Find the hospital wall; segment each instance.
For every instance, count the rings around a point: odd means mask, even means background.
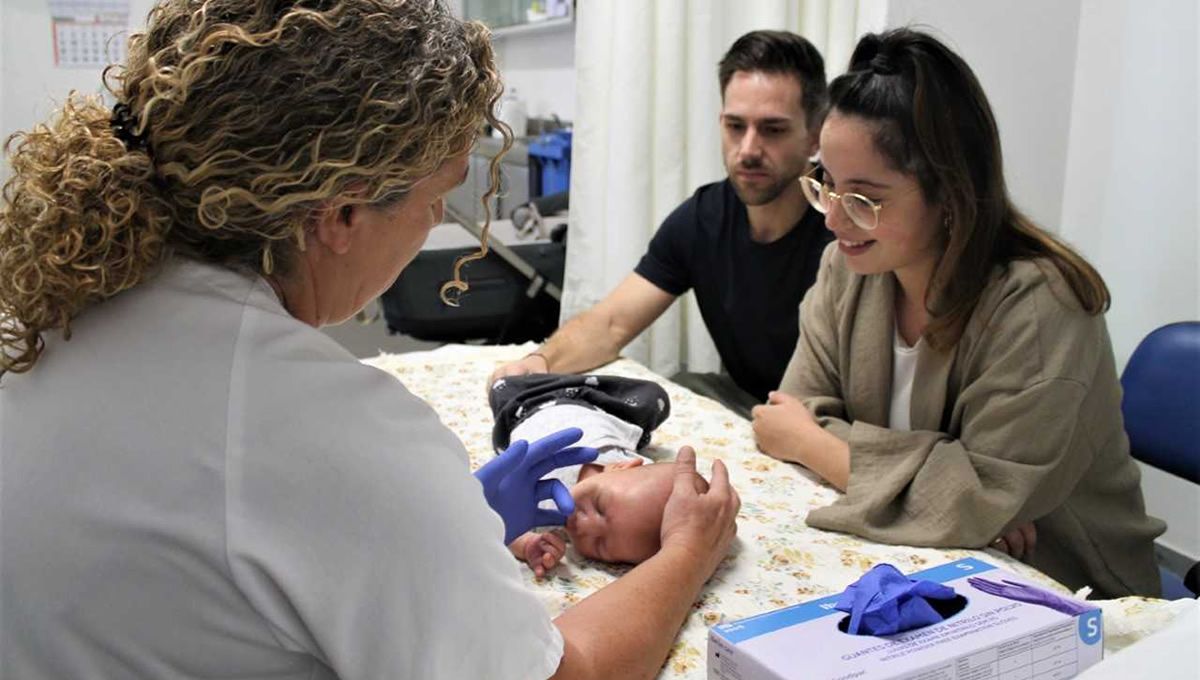
[[[0,140],[17,130],[25,130],[46,119],[71,90],[86,93],[100,93],[101,68],[59,68],[55,66],[48,0],[0,0]],[[131,0],[131,15],[143,19],[152,5],[152,0]],[[8,176],[7,163],[0,163],[0,179]]]
[[[1195,0],[1090,0],[1082,3],[1062,215],[1062,235],[1077,244],[1104,275],[1114,297],[1107,319],[1119,366],[1123,365],[1141,337],[1167,322],[1200,319],[1200,215],[1198,209],[1200,130],[1197,95],[1200,90],[1200,11]],[[1149,512],[1167,520],[1171,528],[1159,542],[1193,561],[1200,560],[1200,494],[1195,486],[1143,464],[1143,486]],[[1168,396],[1193,401],[1200,399],[1199,384],[1192,393]]]
[[[563,120],[574,121],[575,111],[574,32],[570,26],[547,29],[539,33],[510,35],[495,38],[494,45],[498,63],[504,76],[506,88],[513,89],[526,104],[529,117],[548,118],[555,114]]]
[[[529,117],[550,118],[553,114],[566,121],[574,120],[575,105],[574,38],[574,25],[559,26],[543,27],[531,31],[506,34],[502,31],[493,41],[493,48],[507,89],[514,90],[525,103]],[[458,17],[463,15],[463,0],[448,0],[447,5]]]

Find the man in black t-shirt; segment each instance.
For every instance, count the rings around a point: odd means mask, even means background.
[[[814,283],[824,247],[831,239],[831,232],[824,228],[824,215],[808,208],[792,228],[771,242],[764,243],[754,240],[747,207],[738,197],[734,182],[727,180],[702,187],[663,222],[634,273],[674,297],[694,289],[701,314],[727,371],[735,384],[754,398],[745,408],[765,401],[768,392],[777,388],[788,361],[794,353],[798,334],[798,306],[806,290]],[[680,380],[691,387],[698,378],[689,376]],[[713,385],[711,380],[700,380],[700,384]]]
[[[638,266],[610,295],[560,328],[538,350],[519,361],[499,367],[488,382],[504,376],[543,372],[570,373],[585,371],[615,359],[622,348],[661,315],[680,294],[692,289],[728,376],[675,376],[679,382],[716,397],[744,415],[777,387],[798,339],[798,305],[815,280],[821,253],[831,238],[822,215],[810,208],[796,179],[809,170],[828,101],[823,60],[815,48],[801,36],[781,31],[754,31],[739,38],[720,62],[722,151],[728,179],[701,187],[663,222]]]

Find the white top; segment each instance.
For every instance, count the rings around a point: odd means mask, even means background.
[[[601,410],[568,403],[546,402],[536,411],[518,424],[510,434],[510,442],[522,439],[532,442],[570,427],[579,427],[584,434],[574,446],[583,446],[599,449],[599,454],[594,463],[604,465],[639,458],[646,462],[651,462],[636,452],[638,443],[642,435],[642,428]],[[577,482],[582,465],[573,465],[553,470],[543,478],[559,479],[568,486],[572,486]],[[543,501],[543,507],[553,508],[553,501]]]
[[[429,407],[386,373],[359,363],[331,339],[289,316],[263,280],[196,263],[173,263],[157,279],[92,309],[74,323],[71,341],[48,337],[46,353],[30,373],[5,375],[0,393],[0,555],[0,676],[25,680],[134,678],[433,679],[550,677],[561,658],[563,641],[539,600],[522,586],[517,564],[502,543],[503,527],[467,470],[465,449]]]
[[[915,375],[921,340],[911,347],[907,346],[898,330],[894,331],[891,397],[889,423],[889,429],[908,432],[911,428],[911,400],[912,386]]]

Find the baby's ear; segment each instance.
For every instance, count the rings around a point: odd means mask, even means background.
[[[637,458],[632,458],[613,463],[610,463],[605,466],[605,471],[628,469],[643,465],[644,461],[641,457]]]
[[[586,463],[581,466],[578,478],[580,482],[595,474],[603,473],[607,469],[604,465],[593,463]]]

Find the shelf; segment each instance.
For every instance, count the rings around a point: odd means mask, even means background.
[[[533,33],[557,31],[573,28],[575,12],[574,0],[463,0],[462,10],[464,19],[481,21],[491,29],[493,37],[499,39]],[[543,17],[534,21],[528,21],[532,17]]]
[[[533,23],[525,23],[492,29],[492,38],[502,38],[564,29],[572,27],[574,23],[573,17],[569,16],[540,21]]]

